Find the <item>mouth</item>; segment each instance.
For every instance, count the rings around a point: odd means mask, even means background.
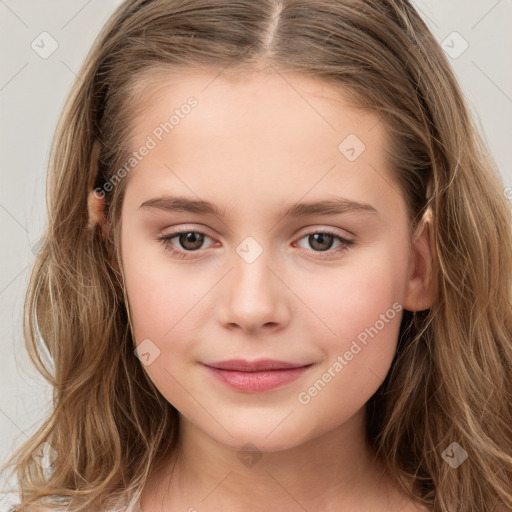
[[[203,364],[213,377],[224,384],[239,391],[252,392],[260,392],[269,391],[278,387],[282,386],[295,380],[305,373],[314,364],[294,363],[267,359],[263,360],[249,361],[239,359],[235,360],[203,363]]]

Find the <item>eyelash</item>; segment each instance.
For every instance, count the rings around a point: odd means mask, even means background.
[[[165,249],[175,256],[181,259],[186,259],[191,257],[190,255],[199,251],[199,249],[195,251],[185,251],[177,249],[171,244],[171,240],[182,234],[193,233],[199,234],[204,236],[210,238],[206,233],[198,230],[183,230],[170,233],[160,237],[157,239],[161,242]],[[342,244],[341,246],[335,249],[331,249],[324,251],[317,251],[313,250],[312,252],[323,254],[329,254],[329,256],[337,255],[346,251],[356,242],[345,238],[327,229],[325,230],[313,231],[305,234],[298,239],[300,240],[314,234],[326,234],[332,236]]]

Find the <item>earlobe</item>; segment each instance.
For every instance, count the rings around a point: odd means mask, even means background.
[[[429,209],[425,214],[417,229],[411,245],[411,254],[408,271],[408,275],[406,295],[403,305],[404,309],[411,311],[422,311],[431,307],[434,301],[437,290],[433,262],[434,244],[432,214]]]
[[[100,195],[96,190],[89,191],[88,202],[88,213],[89,217],[88,228],[90,230],[94,230],[96,225],[100,226],[102,230],[103,236],[107,235],[108,222],[107,221],[104,212],[104,205],[105,201],[104,196]]]

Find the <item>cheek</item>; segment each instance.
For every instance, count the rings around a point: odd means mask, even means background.
[[[179,407],[180,412],[194,411],[194,403],[190,402],[190,395],[183,386],[190,362],[194,361],[194,346],[191,322],[201,311],[201,299],[208,290],[206,282],[211,281],[212,276],[199,277],[195,274],[191,276],[186,265],[170,264],[165,250],[154,244],[149,245],[133,242],[129,235],[123,241],[123,266],[131,319],[136,346],[146,342],[151,359],[143,366],[149,377],[169,402]],[[145,340],[151,340],[149,346]]]
[[[394,303],[402,301],[405,280],[403,275],[401,257],[384,249],[378,254],[365,254],[361,252],[356,261],[315,275],[314,279],[294,280],[294,290],[314,315],[308,315],[310,325],[314,325],[327,342],[329,351],[356,337],[367,328],[372,326],[391,308]]]
[[[320,318],[309,321],[308,339],[315,339],[325,354],[325,362],[296,398],[299,404],[306,406],[310,413],[322,415],[322,411],[331,409],[333,425],[363,406],[375,392],[387,375],[396,351],[401,319],[404,282],[404,254],[389,246],[371,259],[360,253],[360,262],[316,278],[314,288],[309,280],[298,293]]]
[[[173,332],[188,321],[187,315],[205,292],[205,279],[199,278],[190,266],[174,261],[170,263],[170,257],[159,242],[149,241],[136,241],[136,237],[131,237],[127,231],[123,236],[122,250],[123,267],[132,323],[137,343],[146,338],[163,340],[171,337]]]
[[[272,298],[285,302],[290,316],[288,326],[290,336],[318,355],[318,370],[313,373],[284,398],[274,404],[240,413],[240,406],[221,400],[196,371],[192,363],[203,358],[208,345],[220,333],[216,310],[227,295],[223,283],[216,285],[226,269],[211,266],[172,262],[163,248],[134,241],[135,237],[126,236],[123,240],[123,264],[134,331],[137,344],[147,338],[154,340],[161,352],[155,363],[144,368],[163,396],[185,416],[211,429],[213,435],[226,437],[222,428],[212,424],[211,418],[191,397],[199,397],[207,403],[217,404],[211,411],[236,431],[253,433],[256,424],[263,433],[271,430],[284,410],[294,410],[296,421],[286,422],[280,427],[281,436],[274,439],[277,444],[315,436],[327,431],[346,421],[370,399],[385,378],[395,353],[401,317],[401,305],[405,265],[404,248],[394,242],[363,250],[337,267],[283,266],[279,274],[292,290],[292,295],[286,288]],[[271,440],[261,439],[262,446]]]

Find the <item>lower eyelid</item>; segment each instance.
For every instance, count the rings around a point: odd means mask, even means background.
[[[220,244],[207,234],[201,231],[191,229],[189,230],[184,230],[171,233],[158,237],[158,239],[164,246],[168,250],[175,255],[183,257],[193,257],[194,254],[199,254],[205,249],[214,247]],[[306,249],[300,246],[299,248],[307,250],[309,252],[317,254],[321,257],[322,253],[327,256],[337,254],[343,252],[353,245],[354,241],[332,232],[324,230],[317,230],[306,233],[299,237],[295,243],[313,234],[326,234],[331,236],[336,240],[340,242],[339,246],[335,248],[331,248],[324,251],[316,251],[313,249]],[[171,241],[173,239],[183,234],[187,234],[188,233],[194,233],[199,234],[214,241],[213,245],[202,249],[190,250],[180,248],[175,246]]]

